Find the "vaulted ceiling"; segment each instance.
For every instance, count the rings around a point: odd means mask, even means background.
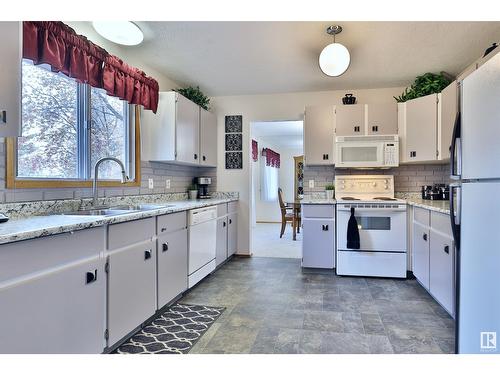
[[[137,22],[145,32],[145,40],[141,45],[126,48],[138,54],[153,68],[182,84],[198,85],[210,96],[269,93],[406,86],[420,73],[443,71],[455,75],[480,56],[491,43],[500,40],[500,22],[333,22]],[[337,78],[325,76],[319,69],[318,57],[323,47],[332,42],[333,38],[324,32],[329,24],[340,24],[344,30],[337,38],[337,42],[344,44],[351,52],[351,65],[346,73]]]

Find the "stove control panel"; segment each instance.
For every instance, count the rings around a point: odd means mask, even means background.
[[[364,199],[376,196],[392,198],[394,195],[394,177],[391,175],[343,175],[339,176],[336,176],[335,183],[335,187],[337,192],[343,195],[348,195],[357,198]]]

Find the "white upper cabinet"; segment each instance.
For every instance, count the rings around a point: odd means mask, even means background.
[[[373,104],[366,105],[367,130],[367,134],[372,135],[393,135],[398,133],[398,126],[397,103],[386,103],[384,104]]]
[[[207,166],[216,167],[217,163],[217,119],[216,115],[200,107],[200,166]]]
[[[400,139],[400,163],[431,162],[435,162],[446,161],[450,159],[449,148],[451,141],[451,136],[458,107],[458,88],[457,83],[455,80],[439,94],[433,94],[408,101],[399,105],[398,110],[398,128]]]
[[[325,105],[323,106],[307,106],[305,110],[304,127],[304,161],[305,165],[335,165],[334,154],[334,138],[335,106],[331,105]]]
[[[335,110],[336,134],[338,136],[365,135],[365,105],[338,105]]]
[[[176,96],[175,117],[176,139],[176,161],[185,163],[198,164],[200,159],[199,153],[200,109],[198,105],[178,93]]]
[[[176,92],[160,92],[158,110],[156,114],[151,111],[142,111],[141,120],[141,137],[142,143],[141,154],[141,160],[146,160],[203,166],[216,166],[217,134],[217,124],[215,115],[202,109],[198,105]]]
[[[2,57],[0,60],[0,137],[16,137],[21,135],[21,71],[22,49],[22,22],[0,22],[0,35],[2,35]]]

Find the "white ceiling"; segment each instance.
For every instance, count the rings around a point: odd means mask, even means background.
[[[253,138],[258,138],[280,148],[296,148],[303,149],[303,121],[281,121],[279,122],[255,122],[251,124],[251,133]]]
[[[455,75],[480,56],[492,42],[500,40],[500,22],[338,22],[137,22],[145,32],[145,40],[141,45],[124,48],[141,56],[148,65],[181,84],[199,85],[201,89],[212,96],[345,89],[390,87],[405,86],[412,82],[416,75],[430,71],[435,72],[444,71]],[[324,32],[328,25],[338,23],[345,29],[336,39],[348,48],[351,54],[351,64],[347,72],[340,77],[327,77],[319,70],[318,57],[323,47],[332,42],[332,38]]]

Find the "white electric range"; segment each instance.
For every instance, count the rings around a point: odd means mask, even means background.
[[[407,206],[405,201],[394,198],[394,179],[392,175],[337,175],[335,181],[335,187],[337,203],[337,215],[336,228],[337,240],[336,267],[338,275],[406,278],[407,264]],[[353,209],[357,221],[360,243],[360,249],[347,248],[348,224]]]

